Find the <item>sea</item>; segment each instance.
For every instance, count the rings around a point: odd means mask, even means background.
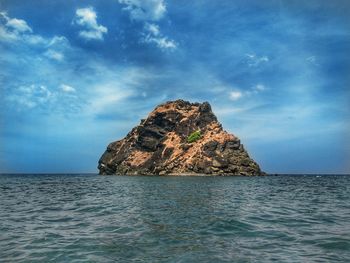
[[[285,175],[258,177],[201,177],[117,176],[102,176],[90,174],[74,174],[8,175],[2,174],[0,178],[0,262],[266,262],[350,262],[350,175]]]

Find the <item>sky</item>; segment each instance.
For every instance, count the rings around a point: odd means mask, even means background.
[[[246,0],[228,1],[196,0],[121,0],[87,1],[0,0],[0,173],[97,173],[97,162],[109,143],[122,138],[160,103],[181,98],[193,102],[209,102],[225,130],[239,137],[251,156],[267,173],[350,173],[350,15],[350,2],[345,0],[319,1]]]

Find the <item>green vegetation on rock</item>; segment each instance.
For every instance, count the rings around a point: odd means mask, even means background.
[[[197,141],[199,138],[200,140],[201,135],[200,131],[196,131],[192,133],[188,136],[187,141],[189,143],[191,143]]]

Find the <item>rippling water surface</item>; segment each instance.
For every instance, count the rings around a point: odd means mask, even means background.
[[[326,262],[350,262],[350,176],[298,176],[242,177],[134,177],[113,176],[107,177],[94,175],[0,175],[0,261],[9,262],[128,262]]]

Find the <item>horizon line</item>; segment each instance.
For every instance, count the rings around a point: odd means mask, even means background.
[[[44,172],[36,173],[29,173],[25,172],[27,173],[0,173],[0,177],[2,175],[99,175],[98,173],[88,172],[61,173],[53,173],[49,172],[49,173]],[[268,176],[290,175],[300,176],[307,175],[305,176],[320,175],[324,176],[331,175],[345,175],[350,176],[350,173],[267,173]],[[106,176],[114,176],[112,175],[121,176],[131,176],[129,175],[121,175],[112,174]],[[221,176],[224,177],[241,176],[239,175],[233,175],[231,176]],[[143,175],[132,175],[135,176],[145,176]],[[160,176],[158,175],[153,175],[156,176]],[[244,177],[248,177],[250,176],[246,176]],[[259,177],[264,177],[262,176],[261,176]],[[219,174],[218,177],[220,176]]]

